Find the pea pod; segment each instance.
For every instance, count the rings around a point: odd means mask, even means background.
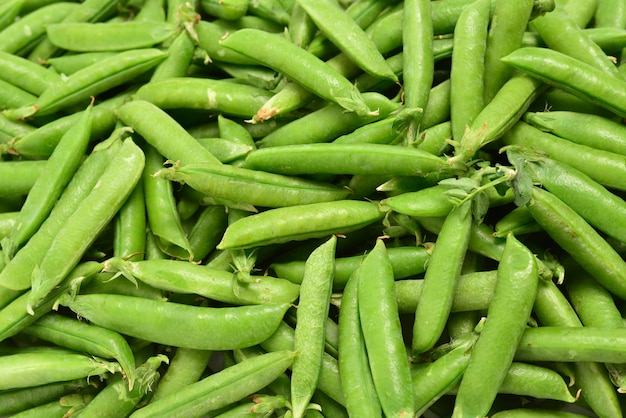
[[[414,176],[425,175],[432,172],[450,172],[450,167],[444,159],[418,149],[380,144],[349,144],[322,143],[316,144],[295,145],[260,149],[250,153],[246,158],[246,167],[270,171],[283,174],[372,174],[381,175],[385,174]]]
[[[136,418],[165,416],[176,417],[200,417],[211,411],[230,405],[263,388],[282,374],[293,361],[295,353],[287,351],[280,351],[251,358],[224,369],[184,388],[176,393],[156,401],[135,411],[130,417]]]
[[[121,146],[118,154],[112,159],[113,165],[103,172],[97,183],[91,191],[67,219],[43,257],[32,278],[32,288],[29,300],[29,312],[68,275],[72,268],[76,266],[87,249],[113,217],[136,185],[143,169],[145,158],[143,152],[130,140],[126,140]],[[120,183],[120,175],[124,176],[124,181]]]
[[[33,105],[5,111],[5,115],[15,119],[28,117],[35,114],[42,115],[50,114],[85,101],[90,97],[106,91],[133,79],[156,65],[164,59],[166,55],[157,49],[139,49],[120,53],[83,69],[52,85],[42,93]]]
[[[382,219],[384,214],[378,211],[376,205],[368,202],[344,200],[326,202],[272,209],[240,219],[232,224],[227,228],[221,241],[218,245],[217,249],[238,249],[249,248],[264,245],[326,236],[330,234],[336,234],[345,233],[356,230]]]
[[[48,25],[46,32],[48,37],[53,44],[68,51],[88,52],[119,51],[151,47],[161,43],[176,34],[176,27],[167,23],[131,21],[119,23],[60,23]]]
[[[335,250],[337,237],[333,235],[330,239],[313,251],[307,259],[305,266],[305,274],[300,289],[300,293],[297,311],[297,321],[294,338],[294,348],[298,354],[292,363],[291,386],[291,397],[292,413],[295,418],[302,418],[316,388],[319,377],[324,349],[324,338],[326,322],[328,315],[333,278]]]
[[[535,258],[527,247],[510,234],[506,240],[506,245],[498,269],[498,279],[487,315],[487,320],[473,349],[470,361],[461,381],[458,395],[455,401],[454,416],[484,416],[488,414],[499,388],[514,357],[532,309],[538,285],[538,273]],[[493,354],[494,346],[498,351],[498,355]]]
[[[168,368],[160,379],[152,397],[151,402],[175,393],[189,384],[196,382],[201,378],[211,358],[213,352],[209,350],[196,350],[192,349],[178,348],[168,364]]]
[[[214,269],[205,266],[177,260],[146,260],[135,262],[131,262],[118,258],[106,260],[104,270],[110,272],[119,272],[131,280],[137,279],[155,288],[182,294],[196,294],[225,303],[238,304],[291,303],[298,297],[299,286],[285,280],[267,276],[252,276],[252,280],[248,283],[242,283],[233,289],[233,273]]]
[[[410,372],[406,350],[402,337],[400,321],[398,314],[392,270],[383,240],[378,239],[375,247],[366,257],[359,269],[358,295],[359,307],[359,315],[373,380],[380,403],[385,416],[393,417],[414,416],[414,403]]]
[[[161,178],[181,182],[206,195],[227,200],[266,207],[278,207],[308,204],[345,199],[350,191],[332,185],[270,173],[232,166],[207,164],[188,164],[159,170],[155,175]]]
[[[281,36],[253,29],[241,29],[221,41],[222,45],[255,59],[284,74],[313,91],[322,98],[338,104],[343,107],[360,115],[366,115],[374,112],[365,103],[356,87],[343,76],[313,55],[291,43]],[[309,68],[311,72],[302,71],[303,67]],[[308,77],[307,74],[315,74],[315,77]]]
[[[172,346],[208,350],[225,350],[251,346],[260,343],[275,331],[289,305],[285,304],[269,304],[222,308],[200,307],[128,296],[100,294],[79,295],[72,299],[67,298],[61,302],[81,316],[96,324],[124,334]],[[152,316],[147,316],[142,312],[154,312]],[[207,328],[213,331],[209,333],[204,332]]]

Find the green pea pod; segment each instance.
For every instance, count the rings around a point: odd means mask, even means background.
[[[457,384],[460,380],[469,363],[472,347],[475,341],[471,340],[462,344],[450,351],[412,374],[412,385],[414,393],[416,415],[420,416],[433,404]]]
[[[298,4],[306,11],[325,36],[329,39],[355,63],[365,71],[378,77],[385,78],[397,82],[398,78],[388,66],[374,43],[350,16],[334,2],[328,0],[322,1],[298,0]]]
[[[314,92],[322,98],[338,104],[343,107],[360,115],[370,114],[374,111],[367,106],[356,87],[342,75],[315,56],[291,43],[282,36],[253,29],[242,29],[231,34],[221,41],[221,45],[246,55],[286,75]],[[302,67],[308,67],[310,71],[302,71]]]
[[[428,260],[430,256],[431,250],[424,247],[414,246],[402,246],[400,247],[391,247],[387,249],[388,254],[393,267],[394,277],[397,280],[406,278],[418,275],[424,272]],[[335,259],[335,274],[333,283],[336,290],[345,286],[353,272],[358,269],[365,255],[355,255],[346,257],[339,257]],[[275,262],[269,266],[275,272],[277,276],[291,281],[298,284],[302,282],[304,273],[304,261],[296,260],[295,261]]]
[[[375,204],[361,201],[339,200],[340,201],[327,202],[272,209],[237,220],[227,228],[221,241],[218,245],[217,249],[242,249],[275,243],[279,243],[345,233],[356,230],[382,219],[384,214],[378,210]]]
[[[626,264],[616,251],[579,215],[570,207],[551,193],[533,186],[532,193],[532,199],[528,206],[534,218],[542,227],[560,246],[577,260],[583,268],[593,276],[597,281],[616,295],[624,298],[625,294],[623,277],[626,273]]]
[[[572,111],[552,111],[548,112],[530,112],[524,115],[525,121],[541,130],[576,143],[600,150],[626,155],[626,127],[617,121],[597,115]]]
[[[139,409],[130,416],[136,418],[167,416],[172,417],[201,417],[210,412],[237,402],[267,386],[285,371],[292,363],[296,354],[289,351],[278,351],[251,358],[226,368],[184,388],[176,393],[162,398]]]
[[[64,135],[48,160],[46,168],[35,183],[21,209],[19,217],[10,235],[1,243],[6,256],[12,258],[16,250],[36,232],[50,212],[77,169],[86,151],[91,132],[91,116],[92,108],[91,104],[83,114],[79,122]]]
[[[268,304],[222,308],[213,308],[190,306],[177,303],[160,301],[128,296],[99,294],[92,295],[79,295],[74,298],[67,298],[61,302],[81,316],[96,324],[124,334],[163,344],[179,347],[212,350],[225,350],[251,346],[259,343],[271,335],[276,329],[290,304]],[[207,328],[212,329],[210,333],[204,332]],[[154,312],[146,316],[145,312]]]
[[[118,23],[61,23],[48,25],[46,31],[48,37],[53,44],[68,51],[85,52],[120,51],[151,47],[161,43],[176,34],[176,27],[168,23],[133,21]]]
[[[19,56],[0,51],[0,78],[9,83],[19,87],[33,95],[38,96],[50,86],[60,80],[60,76],[53,71]]]
[[[113,251],[114,257],[129,257],[128,260],[133,261],[137,261],[143,259],[145,251],[146,235],[146,216],[143,183],[138,182],[128,199],[120,209],[115,220],[115,225]]]
[[[626,81],[608,74],[588,64],[559,52],[547,48],[525,47],[517,50],[502,59],[506,63],[533,76],[551,85],[574,94],[613,112],[622,117],[626,116],[626,109],[624,105],[626,98]]]
[[[57,402],[60,397],[84,388],[88,383],[86,379],[76,379],[78,380],[64,381],[15,390],[7,391],[0,395],[0,413],[5,414],[13,414],[33,408],[44,403],[53,401]]]
[[[626,241],[626,224],[622,223],[626,216],[626,202],[589,177],[585,174],[570,166],[547,157],[543,157],[538,161],[529,163],[528,167],[534,175],[536,181],[574,210],[593,226],[608,235],[621,241]]]
[[[284,174],[361,174],[422,176],[434,172],[450,172],[448,163],[442,158],[418,149],[398,146],[379,144],[350,144],[320,143],[316,144],[295,145],[260,149],[250,153],[246,158],[246,167]]]
[[[96,63],[103,59],[114,56],[117,52],[88,52],[84,53],[80,53],[69,55],[64,55],[47,59],[46,61],[57,73],[61,74],[70,75],[88,66]]]
[[[295,330],[294,349],[298,354],[292,363],[291,386],[291,397],[292,413],[295,418],[302,418],[317,386],[324,349],[324,339],[326,320],[329,310],[334,268],[334,262],[336,242],[337,238],[333,235],[330,239],[313,251],[307,260],[305,267],[305,274],[300,289],[300,293],[297,311],[297,322]]]
[[[0,390],[4,390],[38,386],[54,382],[84,378],[96,375],[102,375],[106,373],[120,371],[117,363],[106,362],[89,356],[68,351],[58,351],[60,352],[34,353],[24,352],[10,355],[0,356],[0,368],[4,376],[0,385]]]
[[[194,162],[220,163],[215,157],[195,140],[178,122],[157,106],[147,101],[137,99],[126,103],[117,109],[116,113],[119,118],[141,136],[164,157],[171,161],[179,161],[184,164]],[[155,82],[147,85],[159,84]],[[175,137],[176,141],[169,140]]]
[[[502,410],[492,415],[492,418],[581,418],[585,416],[580,414],[560,410],[528,408],[529,409],[518,408],[514,409]]]
[[[164,375],[160,378],[159,383],[150,401],[154,402],[159,399],[175,393],[190,384],[197,382],[202,376],[211,358],[213,352],[209,350],[198,350],[181,348],[177,348],[175,354],[171,359]]]
[[[413,329],[412,349],[414,353],[421,353],[433,348],[443,333],[452,306],[455,291],[468,246],[472,220],[471,206],[473,202],[469,201],[456,207],[447,215],[437,239],[426,269],[420,301],[417,307]]]
[[[137,377],[135,373],[135,363],[132,352],[126,340],[119,334],[97,326],[88,324],[56,314],[51,313],[42,317],[23,331],[26,334],[78,352],[88,353],[94,356],[109,359],[113,358],[119,363],[126,378],[128,387],[132,389]]]
[[[339,316],[339,337],[338,348],[339,352],[338,359],[341,381],[346,400],[346,408],[351,416],[376,417],[381,415],[381,407],[377,397],[368,360],[360,322],[357,296],[359,275],[356,269],[350,277],[344,289]]]
[[[202,193],[212,197],[264,207],[279,207],[309,204],[345,199],[350,191],[332,185],[303,179],[291,178],[286,176],[227,165],[199,164],[188,164],[159,170],[155,175],[164,179],[181,182]]]
[[[228,20],[235,20],[240,18],[246,14],[248,7],[248,0],[202,0],[200,5],[204,11],[213,16]]]
[[[0,79],[0,109],[4,110],[7,109],[29,105],[35,101],[37,97],[19,87]],[[14,135],[8,134],[6,129],[7,127],[5,121],[11,121],[5,117],[3,117],[4,121],[2,123],[2,131],[0,134],[0,142],[8,142],[17,136],[22,136],[20,135]]]
[[[403,193],[383,199],[379,202],[381,210],[391,209],[395,212],[411,216],[424,217],[445,216],[451,211],[454,206],[449,197],[446,193],[449,189],[441,185],[434,186],[425,188],[415,192],[409,192]]]
[[[535,258],[531,251],[513,236],[509,234],[498,268],[498,279],[491,304],[487,313],[487,320],[472,351],[470,361],[461,381],[455,404],[453,416],[486,416],[490,410],[499,388],[512,362],[533,307],[538,285],[538,273]],[[494,355],[494,346],[498,351]]]
[[[0,7],[0,31],[4,29],[11,24],[21,11],[24,1],[25,0],[9,0]]]
[[[194,256],[191,252],[189,241],[183,228],[181,218],[176,208],[173,183],[152,175],[163,167],[164,159],[154,147],[148,145],[145,150],[146,156],[146,161],[142,176],[145,198],[146,213],[148,223],[157,243],[163,252],[174,257],[192,260]]]
[[[499,393],[515,394],[523,396],[531,396],[537,398],[558,400],[563,402],[572,403],[576,401],[562,376],[557,372],[549,368],[529,363],[513,362],[510,367],[505,377],[499,390]]]
[[[197,294],[215,300],[236,305],[244,304],[291,303],[297,299],[299,292],[299,286],[288,281],[268,276],[252,276],[252,282],[240,284],[235,293],[232,285],[233,281],[233,273],[210,268],[206,266],[177,260],[144,260],[136,262],[130,262],[117,258],[106,260],[104,270],[110,272],[119,272],[129,279],[137,279],[155,288],[182,294]]]
[[[506,238],[509,232],[513,233],[517,236],[527,233],[538,232],[544,230],[536,222],[529,210],[525,205],[520,207],[517,207],[502,217],[495,225],[495,236],[501,238]]]
[[[90,192],[120,146],[119,141],[114,141],[107,146],[103,145],[99,151],[94,150],[79,168],[49,215],[39,229],[15,255],[15,256],[0,273],[0,285],[12,289],[28,289],[31,285],[33,271],[35,266],[40,264],[47,250],[51,245],[58,232],[80,203]],[[6,166],[11,163],[1,163],[0,167]]]
[[[37,268],[33,270],[32,288],[29,300],[29,312],[68,275],[72,268],[76,266],[83,255],[120,208],[139,180],[145,161],[144,155],[140,148],[130,140],[125,140],[119,150],[118,154],[113,157],[112,164],[105,170],[92,190],[77,207],[58,232]]]
[[[91,401],[80,411],[80,415],[84,417],[99,417],[104,415],[111,416],[128,416],[136,407],[141,400],[158,382],[160,375],[157,369],[164,363],[168,363],[168,359],[163,353],[149,358],[145,363],[135,369],[134,373],[137,377],[137,384],[133,387],[128,387],[122,379],[111,382],[103,389],[97,393]]]
[[[0,33],[0,51],[18,55],[23,55],[22,51],[27,51],[46,34],[46,27],[50,24],[60,22],[68,15],[77,9],[80,5],[70,2],[60,2],[45,5],[31,12],[26,14],[5,28]]]
[[[387,256],[384,242],[378,239],[375,247],[365,258],[359,269],[358,295],[359,315],[373,380],[380,403],[385,416],[392,417],[414,416],[414,403],[408,357],[402,335],[400,320],[396,301],[392,267]]]
[[[165,58],[166,54],[157,49],[148,48],[126,51],[87,67],[52,85],[42,93],[34,104],[30,106],[5,111],[5,115],[11,118],[25,118],[35,114],[40,115],[50,114],[85,101],[90,97],[107,91],[124,83],[134,79],[159,63]]]

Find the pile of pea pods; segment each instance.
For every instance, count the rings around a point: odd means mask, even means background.
[[[626,410],[626,128],[626,1],[608,0],[2,0],[0,10],[0,417],[113,417],[462,418],[581,417],[621,418]]]

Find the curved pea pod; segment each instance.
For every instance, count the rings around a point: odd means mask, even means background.
[[[494,236],[500,238],[504,238],[511,232],[518,236],[527,233],[538,232],[543,230],[534,219],[528,208],[524,206],[517,207],[502,217],[495,225],[494,230],[495,228]]]
[[[543,187],[573,209],[588,222],[597,229],[618,240],[626,242],[626,201],[614,194],[585,174],[567,164],[545,157],[537,161],[528,163],[529,168],[538,182]]]
[[[526,409],[522,408],[503,410],[498,412],[491,416],[493,418],[582,418],[586,416],[579,414],[560,410],[531,408]]]
[[[3,391],[0,395],[0,412],[4,415],[13,414],[33,408],[48,402],[57,401],[62,396],[70,394],[88,385],[87,379],[78,379],[76,380],[56,382],[38,386],[6,391]]]
[[[21,52],[28,50],[45,35],[47,25],[61,21],[71,13],[78,9],[79,5],[72,2],[58,2],[45,5],[31,12],[26,14],[5,28],[0,33],[0,51],[18,55],[23,55]]]
[[[213,269],[206,266],[183,261],[163,259],[129,262],[119,258],[114,258],[105,262],[104,271],[120,272],[129,279],[135,278],[155,288],[182,294],[196,294],[225,303],[237,304],[291,303],[297,299],[299,292],[299,286],[286,280],[267,276],[252,276],[252,280],[247,283],[237,283],[236,291],[233,285],[235,278],[232,272]]]
[[[426,265],[432,251],[425,247],[417,246],[403,246],[401,247],[391,247],[387,249],[389,257],[394,273],[394,278],[397,280],[421,274],[425,271]],[[352,274],[360,265],[365,255],[356,255],[348,257],[338,257],[335,261],[335,274],[333,284],[336,289],[343,288]],[[301,283],[304,275],[304,261],[296,260],[297,261],[277,262],[273,263],[269,266],[276,274],[277,276],[291,281],[295,283]]]
[[[4,29],[11,24],[14,20],[20,13],[24,3],[24,0],[7,0],[0,8],[0,31]]]
[[[98,62],[103,59],[114,56],[116,52],[110,51],[100,52],[91,52],[79,53],[68,55],[64,55],[47,59],[46,62],[50,67],[60,74],[70,75],[88,66]]]
[[[163,354],[159,354],[149,358],[142,364],[133,371],[137,378],[137,384],[133,387],[128,387],[124,381],[120,379],[109,383],[107,386],[97,393],[94,397],[79,413],[83,418],[107,416],[128,416],[136,407],[141,400],[157,383],[160,377],[158,370],[162,363],[168,363],[168,358]]]
[[[499,393],[515,394],[525,396],[529,396],[542,399],[552,399],[570,403],[576,402],[576,398],[571,394],[567,384],[559,373],[551,369],[530,363],[513,362],[510,367],[505,377],[499,390]]]
[[[255,147],[245,144],[222,138],[197,138],[197,141],[217,158],[221,163],[232,163],[232,162],[245,157],[249,152],[255,148]]]
[[[12,389],[37,386],[55,382],[74,380],[109,373],[113,373],[120,370],[117,363],[106,362],[92,357],[64,350],[44,352],[25,352],[0,356],[0,369],[4,375],[0,385],[0,390]]]
[[[85,52],[120,51],[150,47],[162,43],[176,34],[176,26],[165,22],[137,21],[130,21],[118,23],[84,23],[80,22],[74,23],[60,23],[48,25],[46,31],[48,37],[53,44],[68,51]]]
[[[231,24],[235,22],[225,22],[201,20],[194,26],[198,37],[198,47],[207,53],[210,59],[214,59],[220,62],[239,65],[258,65],[257,61],[242,54],[229,49],[220,44],[220,40],[231,32],[239,29],[239,25]]]
[[[348,110],[361,115],[366,115],[376,111],[367,106],[357,88],[346,78],[337,71],[312,54],[292,43],[281,35],[267,33],[259,30],[246,28],[234,32],[221,41],[222,45],[252,58],[280,72],[309,89],[322,98],[338,104]]]
[[[138,99],[127,102],[117,109],[116,113],[120,120],[129,126],[140,135],[165,158],[174,161],[178,161],[182,163],[197,162],[220,163],[215,157],[201,145],[174,119],[163,110],[150,102]],[[176,138],[176,141],[171,141],[170,138]],[[151,85],[157,83],[147,83]]]
[[[573,142],[593,148],[626,155],[626,126],[617,121],[598,115],[572,111],[552,111],[548,112],[529,112],[524,115],[524,120],[537,128]]]
[[[118,153],[113,158],[110,165],[98,179],[92,190],[76,207],[73,213],[68,217],[45,253],[39,265],[33,270],[32,281],[32,288],[29,299],[29,312],[35,306],[63,280],[78,263],[89,247],[108,224],[131,193],[141,176],[145,161],[144,153],[131,139],[123,141]]]
[[[341,381],[346,400],[346,409],[354,416],[370,417],[381,416],[381,409],[373,383],[365,345],[363,338],[359,316],[357,292],[359,276],[356,270],[350,277],[344,289],[339,316],[339,322],[338,361]]]
[[[263,148],[290,145],[329,142],[341,135],[349,133],[355,129],[393,114],[401,109],[401,103],[389,99],[384,95],[374,92],[366,92],[361,95],[365,103],[371,108],[377,111],[372,114],[362,115],[351,112],[346,112],[344,108],[336,104],[332,103],[292,121],[279,128],[267,135],[260,141],[259,146]]]
[[[416,416],[420,416],[434,403],[444,395],[459,382],[468,365],[471,354],[471,349],[475,341],[469,340],[430,363],[412,373],[412,385],[414,393]]]
[[[583,62],[559,52],[547,48],[529,47],[523,47],[501,59],[506,63],[535,77],[555,87],[562,89],[609,110],[622,117],[626,117],[626,81],[607,74],[603,71]]]
[[[236,116],[249,117],[267,100],[272,96],[271,92],[254,86],[231,82],[226,79],[215,79],[184,77],[179,77],[148,83],[139,88],[135,98],[147,101],[162,109],[174,109],[179,108],[205,110]]]
[[[411,216],[426,217],[435,217],[445,216],[451,211],[454,206],[446,192],[448,188],[441,185],[436,185],[414,192],[408,192],[383,199],[379,203],[381,210],[387,210],[387,208],[395,212]]]
[[[296,354],[291,351],[278,351],[272,353],[268,353],[244,360],[232,366],[226,368],[184,388],[169,396],[164,397],[137,410],[130,416],[134,418],[157,417],[165,416],[172,417],[198,417],[205,416],[208,412],[213,411],[239,401],[246,397],[260,390],[278,378],[292,363]]]
[[[396,299],[392,268],[387,255],[383,240],[378,239],[374,248],[366,257],[359,269],[358,287],[357,292],[360,321],[375,389],[385,416],[392,417],[414,416],[414,399],[407,353],[403,339],[401,326]]]
[[[195,190],[212,197],[258,206],[269,207],[280,207],[300,205],[345,199],[350,194],[349,190],[329,184],[275,174],[227,165],[201,164],[188,164],[159,170],[155,175],[170,180],[186,184]]]
[[[450,168],[446,160],[419,149],[381,144],[348,144],[320,143],[266,148],[253,151],[246,158],[245,163],[246,167],[283,174],[297,175],[302,174],[361,174],[423,176],[433,172],[448,172]]]
[[[568,165],[584,173],[602,185],[612,189],[626,190],[626,185],[621,180],[626,174],[626,156],[612,152],[596,149],[585,145],[577,144],[549,133],[543,132],[524,122],[520,121],[513,126],[502,138],[502,142],[506,145],[518,145],[535,149],[548,155],[548,157]]]
[[[88,353],[94,356],[118,361],[127,379],[128,386],[131,390],[136,380],[135,369],[135,363],[133,354],[126,340],[118,333],[57,314],[51,313],[42,317],[24,330],[25,334],[80,352]]]
[[[81,316],[100,326],[125,334],[157,343],[179,347],[212,350],[227,350],[251,346],[262,342],[275,331],[290,304],[268,304],[221,308],[200,307],[128,296],[99,294],[79,295],[73,299],[69,298],[60,301]]]
[[[235,20],[245,16],[248,9],[248,0],[201,0],[200,7],[209,14],[218,18],[229,20]]]
[[[51,85],[60,80],[60,75],[49,69],[28,60],[20,56],[0,51],[0,78],[13,85],[18,86],[22,89],[36,96],[40,95],[44,91]]]
[[[52,85],[42,93],[33,105],[5,111],[5,115],[14,119],[25,118],[35,115],[48,115],[74,105],[79,104],[98,94],[105,92],[124,83],[132,80],[155,66],[165,58],[166,54],[157,49],[148,48],[122,52],[83,69]]]
[[[227,228],[221,241],[218,245],[217,249],[237,249],[250,248],[274,243],[278,243],[322,237],[332,234],[341,234],[356,230],[373,223],[383,218],[384,214],[378,210],[376,205],[368,202],[344,200],[326,202],[272,209],[237,220]]]
[[[507,236],[505,247],[497,271],[497,281],[492,302],[489,307],[485,324],[472,351],[470,361],[461,381],[453,413],[453,417],[478,416],[487,416],[514,357],[532,310],[538,286],[538,272],[535,255],[511,234]]]
[[[534,186],[532,192],[532,199],[528,206],[534,218],[551,237],[566,251],[579,262],[581,266],[595,278],[602,285],[620,298],[626,298],[626,283],[624,279],[626,275],[626,263],[612,247],[578,214],[570,207],[553,194]]]

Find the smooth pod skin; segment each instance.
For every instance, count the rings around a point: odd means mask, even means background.
[[[207,110],[234,116],[251,117],[261,105],[271,97],[271,93],[261,88],[229,81],[225,79],[213,79],[189,77],[176,77],[144,84],[136,93],[136,99],[147,101],[162,109],[168,109],[181,108]]]
[[[598,115],[572,111],[552,111],[548,112],[529,112],[525,114],[523,120],[541,130],[576,143],[600,150],[626,155],[626,127],[617,121]]]
[[[393,267],[394,277],[397,280],[418,275],[424,272],[428,260],[430,256],[431,251],[425,247],[415,246],[387,247],[388,256]],[[333,283],[335,289],[341,289],[348,281],[353,272],[358,269],[365,255],[355,255],[347,257],[339,257],[335,259],[335,273]],[[284,278],[298,284],[302,282],[304,273],[304,261],[298,260],[293,261],[271,263],[270,268],[275,272],[278,277]]]
[[[36,182],[40,175],[44,170],[46,165],[46,161],[3,161],[0,167],[0,196],[26,196]]]
[[[221,45],[253,58],[282,73],[316,93],[320,97],[340,105],[347,109],[361,115],[367,115],[376,109],[368,109],[359,92],[351,82],[338,72],[330,67],[318,58],[293,44],[282,36],[253,29],[242,29],[231,34],[221,41]]]
[[[336,4],[327,0],[321,1],[297,0],[298,5],[303,8],[324,34],[329,39],[355,63],[365,71],[378,77],[390,79],[395,82],[399,80],[387,65],[383,57],[372,40],[347,13]]]
[[[294,418],[300,418],[305,415],[305,411],[315,391],[319,377],[324,349],[326,321],[329,310],[334,272],[334,261],[337,238],[334,234],[331,238],[314,250],[307,259],[305,266],[305,274],[300,289],[297,311],[297,320],[294,337],[294,349],[298,354],[292,363],[291,386],[291,399],[292,411]]]
[[[472,202],[468,201],[456,207],[447,215],[437,239],[426,269],[422,291],[416,311],[413,332],[412,349],[414,354],[421,353],[433,348],[442,335],[452,307],[456,286],[459,279],[467,250],[472,222]]]
[[[518,362],[513,362],[510,367],[505,377],[499,390],[499,393],[517,394],[524,396],[530,396],[543,399],[553,399],[569,403],[577,401],[570,391],[567,384],[559,373],[552,369],[530,363]]]
[[[452,60],[450,78],[452,84],[451,89],[451,105],[450,109],[452,128],[452,139],[461,140],[467,126],[469,126],[484,106],[483,96],[485,83],[484,79],[485,53],[487,45],[488,26],[490,15],[490,0],[482,0],[473,3],[463,10],[454,29],[454,45],[452,53]]]
[[[352,273],[343,291],[339,319],[338,363],[342,386],[346,400],[346,409],[351,416],[370,417],[381,417],[381,407],[377,397],[376,392],[372,378],[359,316],[357,292],[358,292],[358,269]]]
[[[588,146],[577,144],[542,131],[520,120],[502,138],[502,142],[506,145],[518,145],[533,148],[542,152],[547,153],[548,157],[568,165],[582,172],[604,186],[619,190],[626,190],[626,185],[621,180],[626,173],[626,156],[624,155],[592,148]]]
[[[68,218],[58,232],[33,274],[31,294],[29,300],[29,312],[35,306],[62,281],[79,262],[82,256],[117,212],[139,180],[145,163],[145,158],[142,150],[131,140],[127,139],[122,144],[117,154],[112,158],[112,164],[102,174],[91,191]]]
[[[626,203],[623,199],[609,191],[604,187],[583,173],[567,164],[546,157],[534,162],[529,162],[529,168],[540,185],[573,209],[593,226],[599,230],[616,239],[626,242]]]
[[[610,75],[588,64],[559,52],[547,48],[525,47],[517,50],[502,59],[506,63],[535,77],[549,84],[574,94],[586,100],[603,107],[622,117],[626,116],[626,81]]]
[[[166,23],[133,21],[118,23],[61,23],[49,25],[46,29],[47,35],[51,42],[58,47],[69,51],[86,52],[119,51],[151,47],[160,43],[175,35],[176,27]]]
[[[51,313],[41,318],[24,330],[26,334],[78,352],[88,353],[94,356],[118,361],[125,375],[127,385],[131,390],[135,382],[135,363],[132,351],[125,339],[118,333],[57,314]]]
[[[359,305],[359,315],[374,385],[384,414],[388,417],[402,417],[414,415],[414,401],[408,357],[403,339],[394,286],[393,273],[386,251],[384,242],[379,238],[374,248],[367,256],[359,269],[359,278],[357,294]]]
[[[63,350],[58,352],[32,353],[26,352],[22,353],[0,356],[0,369],[4,375],[0,386],[0,390],[4,390],[38,386],[54,382],[73,380],[118,371],[120,366],[116,363],[110,363],[92,358],[94,357]]]
[[[582,267],[588,272],[601,284],[617,296],[622,298],[626,297],[625,284],[623,279],[626,275],[626,264],[616,251],[575,211],[553,194],[537,187],[533,187],[532,194],[532,199],[528,206],[534,218],[551,237],[566,251],[579,262]]]
[[[59,397],[76,391],[86,386],[88,383],[86,379],[77,379],[77,380],[57,382],[43,385],[8,391],[0,395],[0,413],[5,415],[18,413],[48,402],[57,401]]]
[[[209,196],[252,205],[266,207],[281,207],[317,203],[344,199],[350,194],[349,190],[328,184],[271,173],[228,165],[201,164],[190,164],[160,169],[155,175],[161,178],[180,182],[188,185],[195,190]]]
[[[379,212],[375,204],[361,201],[340,200],[338,201],[319,203],[272,209],[237,220],[227,228],[221,241],[218,245],[217,249],[239,249],[250,248],[273,243],[278,243],[326,236],[330,234],[340,234],[356,230],[382,219],[385,213]]]
[[[203,417],[209,412],[232,404],[262,389],[281,375],[292,363],[296,354],[290,351],[278,351],[257,356],[228,367],[182,389],[176,393],[162,398],[139,409],[129,416],[134,418],[157,417],[165,416],[172,417]]]
[[[454,206],[446,192],[450,189],[441,185],[437,185],[412,192],[401,193],[381,200],[379,204],[382,210],[389,208],[395,212],[411,216],[424,217],[443,217],[448,215]]]
[[[116,110],[117,117],[138,133],[164,157],[171,161],[178,161],[182,163],[203,162],[219,164],[221,163],[193,137],[174,119],[157,106],[147,101],[137,99],[126,103]],[[171,137],[176,137],[177,141],[169,141]]]
[[[50,86],[60,80],[60,76],[53,71],[28,60],[22,57],[5,52],[0,51],[0,78],[11,84],[15,85],[32,94],[38,96]]]
[[[458,417],[487,415],[494,401],[500,386],[512,362],[533,307],[539,279],[535,257],[529,249],[511,234],[507,237],[504,251],[498,269],[498,278],[493,298],[488,310],[486,322],[473,349],[470,361],[461,381],[452,416]]]
[[[432,172],[449,171],[450,167],[444,159],[418,149],[384,144],[349,144],[322,143],[312,144],[284,146],[261,149],[251,152],[246,158],[246,167],[284,174],[348,174],[403,175],[414,176],[425,175]]]
[[[154,402],[160,399],[176,393],[181,389],[192,383],[197,382],[202,376],[212,356],[213,352],[209,350],[200,350],[181,348],[177,348],[175,353],[171,359],[166,370],[160,379],[152,397],[150,402]]]
[[[78,314],[96,324],[124,334],[171,346],[209,350],[226,350],[251,346],[259,343],[271,335],[276,329],[290,304],[269,304],[220,308],[207,308],[119,295],[94,294],[77,296],[73,299],[62,302]]]
[[[134,278],[155,288],[182,294],[197,294],[218,301],[238,305],[244,304],[291,303],[297,299],[299,292],[299,286],[286,280],[267,276],[252,276],[253,280],[249,283],[240,283],[235,290],[233,286],[234,276],[232,272],[219,270],[202,265],[179,260],[159,259],[130,262],[117,258],[113,258],[105,262],[104,271],[119,272],[128,278]]]
[[[139,181],[125,203],[123,204],[115,218],[115,225],[113,251],[113,256],[118,257],[129,257],[128,261],[137,261],[143,259],[145,251],[146,241],[146,216],[143,183]]]

